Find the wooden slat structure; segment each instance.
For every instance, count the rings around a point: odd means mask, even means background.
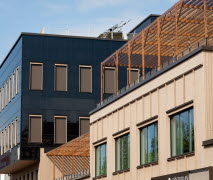
[[[57,148],[47,153],[47,156],[50,158],[54,165],[53,166],[53,179],[55,180],[56,174],[56,166],[62,173],[62,177],[64,177],[67,175],[74,175],[79,174],[88,173],[89,168],[90,164],[90,135],[91,134],[87,133]]]
[[[170,60],[171,58],[178,57],[179,54],[196,46],[196,43],[200,42],[201,40],[213,37],[213,0],[180,0],[156,20],[122,47],[109,57],[101,63],[101,103],[103,100],[103,68],[106,66],[111,66],[116,67],[116,90],[118,93],[118,71],[120,66],[127,67],[129,72],[129,75],[127,81],[130,85],[131,73],[131,68],[137,68],[141,69],[141,76],[145,76],[145,68],[155,68],[159,70],[161,65],[166,61]]]

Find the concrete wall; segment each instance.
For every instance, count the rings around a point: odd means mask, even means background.
[[[107,177],[102,179],[129,180],[148,180],[154,177],[165,175],[188,170],[198,169],[204,167],[213,166],[213,148],[205,148],[202,146],[202,142],[213,137],[213,116],[212,112],[213,100],[212,94],[213,86],[212,74],[213,64],[213,52],[201,52],[161,75],[116,101],[91,115],[91,122],[92,124],[90,129],[91,137],[90,145],[91,151],[91,180],[95,175],[95,149],[93,143],[104,138],[108,139],[102,142],[107,142]],[[166,111],[188,102],[193,101],[192,105],[184,106],[175,112],[179,111],[190,106],[194,106],[195,140],[195,155],[189,157],[185,157],[181,159],[175,159],[169,162],[167,159],[171,157],[170,146],[170,120]],[[140,152],[139,141],[140,139],[139,130],[136,124],[144,121],[156,115],[158,115],[157,122],[158,120],[158,141],[159,155],[158,164],[140,169],[135,168],[140,165]],[[130,171],[121,174],[113,175],[115,171],[115,141],[112,135],[117,132],[124,130],[126,128],[131,128],[125,132],[130,132]]]

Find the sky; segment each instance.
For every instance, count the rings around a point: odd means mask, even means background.
[[[60,34],[82,36],[89,36],[96,37],[100,34],[114,25],[123,21],[131,20],[123,29],[124,34],[128,32],[150,14],[162,14],[174,4],[178,1],[176,0],[0,0],[0,63],[2,62],[18,38],[21,32],[27,32],[40,33],[43,28],[45,33],[56,34]]]

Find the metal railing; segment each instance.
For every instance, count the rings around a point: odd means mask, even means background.
[[[70,174],[64,175],[64,177],[57,178],[54,180],[76,180],[86,178],[90,176],[90,169],[88,169],[74,174]]]

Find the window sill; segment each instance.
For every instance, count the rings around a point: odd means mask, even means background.
[[[188,153],[176,156],[169,158],[166,160],[169,162],[176,160],[182,159],[188,157],[194,156],[196,154],[193,152],[189,153]]]
[[[106,178],[108,176],[106,175],[103,175],[95,177],[94,176],[93,180],[101,179],[102,178]]]
[[[130,168],[128,168],[126,169],[114,172],[113,171],[113,175],[116,175],[121,174],[127,172],[131,171],[130,170]]]
[[[158,161],[150,163],[149,163],[137,166],[137,169],[140,169],[152,166],[158,165]]]

